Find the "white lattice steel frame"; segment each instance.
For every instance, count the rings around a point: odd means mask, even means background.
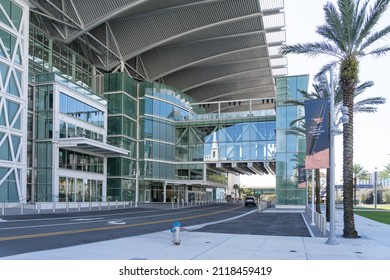
[[[29,39],[28,35],[29,29],[29,8],[26,1],[18,0],[13,0],[14,3],[21,7],[22,13],[20,27],[16,27],[0,3],[0,10],[10,24],[7,25],[0,21],[0,28],[4,31],[16,38],[13,54],[3,50],[7,49],[0,39],[0,47],[4,52],[6,57],[0,56],[0,63],[7,66],[8,70],[5,76],[1,75],[0,84],[0,114],[4,117],[5,125],[0,125],[0,132],[3,136],[0,139],[0,146],[4,145],[8,145],[11,157],[9,160],[0,160],[0,167],[4,170],[8,170],[0,179],[0,188],[5,187],[4,183],[14,174],[15,176],[17,199],[22,202],[26,202],[27,142],[27,109],[28,65],[28,55]],[[10,94],[8,91],[9,85],[14,79],[17,92],[19,96]],[[12,103],[19,107],[15,114],[11,115],[6,105]],[[15,56],[19,56],[18,49],[20,52],[21,64],[15,63]],[[13,143],[12,137],[16,137],[20,138],[20,143]],[[0,197],[0,201],[7,202],[7,197]],[[16,122],[20,123],[20,128],[14,127]],[[22,75],[16,75],[16,71]],[[12,203],[17,201],[8,201]]]

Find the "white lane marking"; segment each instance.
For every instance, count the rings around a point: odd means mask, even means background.
[[[74,219],[70,221],[86,221],[99,220],[104,218],[80,218],[78,219]]]
[[[253,213],[257,212],[257,210],[253,210],[246,213],[236,216],[222,220],[220,220],[212,222],[201,224],[189,226],[186,226],[187,229],[191,231],[194,230],[200,229],[206,226],[216,224],[225,222],[237,219]]]
[[[123,221],[110,221],[107,223],[115,225],[123,225],[127,223]]]

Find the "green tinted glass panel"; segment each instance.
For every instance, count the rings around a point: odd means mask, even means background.
[[[10,152],[9,142],[7,138],[1,145],[0,148],[0,159],[3,160],[9,161],[12,160],[11,151]]]
[[[0,72],[3,83],[4,85],[8,74],[9,67],[7,65],[0,63]]]
[[[6,126],[4,112],[4,110],[0,110],[0,125],[2,126]]]
[[[19,115],[15,121],[13,125],[13,128],[16,129],[20,129],[21,128],[20,115]]]
[[[16,103],[8,100],[6,101],[7,105],[8,113],[8,118],[10,124],[13,120],[16,114],[19,109],[19,104]]]
[[[18,47],[16,53],[14,57],[14,63],[21,65],[22,63],[22,58],[20,50],[20,47]]]
[[[20,7],[13,2],[8,0],[6,0],[0,2],[4,10],[16,28],[17,29],[19,29],[21,21],[22,15],[22,11],[21,7]],[[3,12],[0,9],[0,20],[4,23],[9,26],[12,26]]]
[[[3,44],[5,48],[4,50],[3,48],[3,57],[6,52],[10,58],[13,53],[15,47],[16,39],[16,38],[7,32],[0,28],[0,41],[1,39]]]
[[[20,96],[20,94],[17,84],[17,82],[12,72],[11,72],[12,74],[10,76],[7,92],[11,94],[16,96]]]
[[[6,24],[7,25],[9,25],[9,20],[8,22],[7,18],[4,13],[0,10],[0,21]],[[2,4],[4,9],[4,7],[3,2],[8,2],[10,1],[1,1],[1,6]]]

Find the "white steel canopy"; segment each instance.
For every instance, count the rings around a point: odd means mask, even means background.
[[[285,42],[285,33],[284,4],[283,0],[66,0],[30,0],[31,10],[55,39],[70,44],[76,41],[85,48],[89,60],[102,72],[125,71],[138,80],[158,81],[173,87],[191,96],[200,103],[255,98],[273,98],[275,94],[274,77],[287,75],[287,59],[278,53],[279,46]],[[265,103],[261,108],[268,109],[274,106],[270,103]],[[234,110],[247,110],[246,105]]]

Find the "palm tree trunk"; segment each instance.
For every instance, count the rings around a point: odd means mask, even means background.
[[[353,182],[354,182],[353,186],[354,184],[354,205],[356,205],[356,199],[357,193],[356,195],[357,191],[357,179],[355,176]]]
[[[355,228],[355,224],[353,206],[353,116],[354,94],[355,89],[358,82],[358,61],[353,57],[347,57],[342,62],[340,72],[340,86],[343,93],[343,105],[348,107],[349,111],[349,123],[343,124],[343,199],[344,211],[343,220],[344,222],[343,237],[352,238],[357,238],[358,234]]]

